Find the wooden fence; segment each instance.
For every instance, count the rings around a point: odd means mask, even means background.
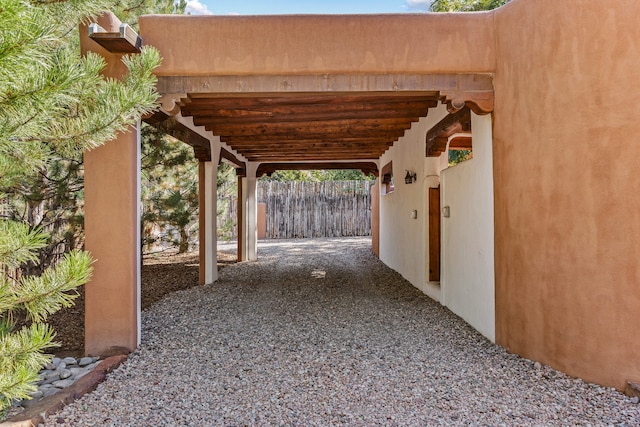
[[[259,203],[266,203],[266,239],[273,239],[323,237],[366,236],[371,235],[371,196],[370,191],[373,181],[337,181],[309,182],[295,181],[291,182],[261,181],[258,185],[257,197]]]

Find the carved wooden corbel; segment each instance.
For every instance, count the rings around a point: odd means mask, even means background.
[[[458,112],[466,106],[477,115],[484,115],[493,112],[494,106],[494,95],[493,91],[440,91],[440,98],[441,102],[447,105],[447,110],[452,114]]]
[[[161,109],[167,114],[171,116],[175,116],[180,113],[182,99],[187,97],[187,93],[174,93],[172,94],[165,94],[160,97]]]
[[[471,114],[470,109],[463,105],[461,109],[448,115],[430,129],[426,135],[426,157],[437,157],[447,149],[447,144],[451,136],[461,133],[471,133]]]

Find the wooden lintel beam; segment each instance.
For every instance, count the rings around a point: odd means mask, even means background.
[[[413,95],[433,96],[442,91],[474,91],[493,90],[493,76],[489,73],[471,73],[467,74],[453,73],[433,73],[421,74],[417,73],[353,74],[321,74],[284,75],[280,74],[266,75],[249,75],[243,76],[233,75],[183,76],[158,76],[157,91],[162,94],[175,93],[192,93],[191,99],[198,97],[242,97],[248,94],[258,94],[262,96],[307,96],[311,93],[328,93],[335,96],[352,94]],[[238,87],[242,87],[242,93],[238,93]],[[202,88],[207,88],[204,94]]]
[[[472,137],[467,135],[458,136],[451,139],[449,143],[449,149],[458,150],[472,150]]]
[[[354,169],[363,171],[366,174],[372,174],[377,177],[378,175],[378,168],[376,163],[370,162],[319,162],[315,163],[264,163],[259,166],[257,172],[258,177],[280,170],[337,170]]]

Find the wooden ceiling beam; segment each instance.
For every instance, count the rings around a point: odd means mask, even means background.
[[[303,132],[307,130],[329,131],[334,130],[339,131],[345,129],[382,129],[391,128],[398,129],[410,125],[415,119],[401,117],[403,118],[379,119],[368,119],[352,120],[348,119],[328,120],[321,120],[305,122],[271,122],[230,125],[216,125],[212,126],[204,121],[198,124],[210,128],[216,135],[239,134],[239,132],[250,134],[263,134],[285,132]]]
[[[388,137],[395,140],[401,137],[409,127],[396,129],[334,129],[323,132],[317,130],[300,132],[294,132],[285,130],[277,132],[255,134],[255,131],[247,131],[235,133],[213,133],[219,136],[226,142],[228,138],[236,138],[243,137],[258,142],[262,141],[277,140],[310,139],[337,139],[342,137],[349,138],[355,138]]]
[[[241,147],[245,147],[260,146],[265,144],[274,145],[293,144],[297,145],[316,144],[386,144],[393,143],[395,140],[387,138],[372,137],[370,138],[337,138],[329,139],[325,138],[317,139],[304,139],[282,140],[271,140],[257,141],[253,139],[246,139],[242,140],[228,139],[224,141],[226,144]]]
[[[223,142],[230,144],[255,143],[262,143],[266,141],[279,142],[321,142],[325,141],[368,142],[379,140],[395,141],[405,133],[404,129],[393,132],[387,131],[375,131],[363,132],[357,135],[350,135],[343,132],[333,133],[318,133],[301,135],[293,134],[286,134],[275,137],[266,138],[262,136],[248,135],[250,136],[234,135],[220,135]]]
[[[313,133],[297,133],[287,132],[267,134],[252,134],[244,133],[240,135],[217,134],[224,143],[245,141],[256,142],[282,141],[301,140],[301,139],[308,140],[313,139],[321,142],[324,140],[337,140],[345,138],[355,138],[361,140],[369,138],[377,138],[391,141],[395,141],[402,137],[407,129],[399,129],[392,132],[385,130],[370,130],[346,130],[326,132],[322,133],[317,131]]]
[[[320,150],[324,149],[328,150],[341,149],[349,149],[378,148],[387,147],[391,144],[384,142],[378,142],[376,143],[359,144],[353,143],[321,143],[299,144],[270,144],[270,143],[240,146],[232,146],[234,149],[243,151],[260,150]]]
[[[309,122],[336,120],[363,120],[384,119],[405,118],[417,121],[422,117],[426,117],[428,109],[426,107],[423,109],[401,110],[364,111],[326,112],[319,110],[315,113],[301,114],[266,114],[258,116],[229,117],[210,115],[205,115],[198,113],[194,117],[194,124],[199,125],[238,125],[268,123],[286,123]]]
[[[202,105],[211,107],[227,109],[242,108],[260,108],[278,106],[317,105],[340,104],[361,103],[376,104],[416,102],[423,102],[431,104],[438,101],[438,93],[421,95],[403,95],[396,92],[381,94],[361,94],[355,95],[351,94],[337,95],[332,93],[324,95],[319,94],[300,96],[274,97],[248,96],[245,94],[241,97],[195,97],[204,94],[191,94],[186,98],[182,98],[180,104],[184,107],[190,107]]]
[[[310,154],[295,156],[295,157],[283,155],[265,156],[260,156],[248,157],[248,160],[252,162],[278,162],[299,161],[334,161],[336,160],[355,161],[375,158],[379,158],[384,152],[368,152],[355,155],[326,155],[320,154],[316,155]]]
[[[384,153],[389,147],[378,147],[374,148],[372,147],[365,149],[362,148],[358,149],[351,149],[321,150],[285,150],[285,149],[276,151],[270,150],[242,150],[241,152],[243,156],[247,158],[254,157],[261,157],[266,158],[276,156],[287,156],[310,155],[316,156],[319,155],[356,155],[361,156],[365,153]]]
[[[437,106],[437,100],[425,101],[406,101],[394,102],[388,100],[377,103],[363,101],[350,103],[330,104],[278,105],[249,108],[250,107],[220,107],[215,104],[190,104],[182,108],[182,115],[191,115],[196,114],[206,116],[215,116],[232,118],[239,117],[245,118],[254,117],[261,117],[268,118],[279,115],[293,115],[314,114],[319,112],[328,113],[352,113],[369,111],[373,112],[390,110],[393,111],[409,111],[413,110],[422,111]]]
[[[309,150],[326,149],[333,149],[337,147],[351,147],[355,148],[370,147],[374,147],[378,148],[391,146],[393,142],[380,141],[364,143],[344,142],[334,141],[336,142],[313,142],[289,144],[285,143],[275,143],[267,142],[260,144],[227,144],[235,150],[247,151],[256,150],[262,150],[266,149],[273,150],[284,150],[298,148]]]

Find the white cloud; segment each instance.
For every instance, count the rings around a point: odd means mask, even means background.
[[[405,7],[411,10],[426,11],[428,11],[432,1],[430,0],[405,0]]]
[[[187,0],[187,4],[185,10],[185,14],[198,15],[209,15],[213,14],[206,5],[202,3],[198,0]]]

